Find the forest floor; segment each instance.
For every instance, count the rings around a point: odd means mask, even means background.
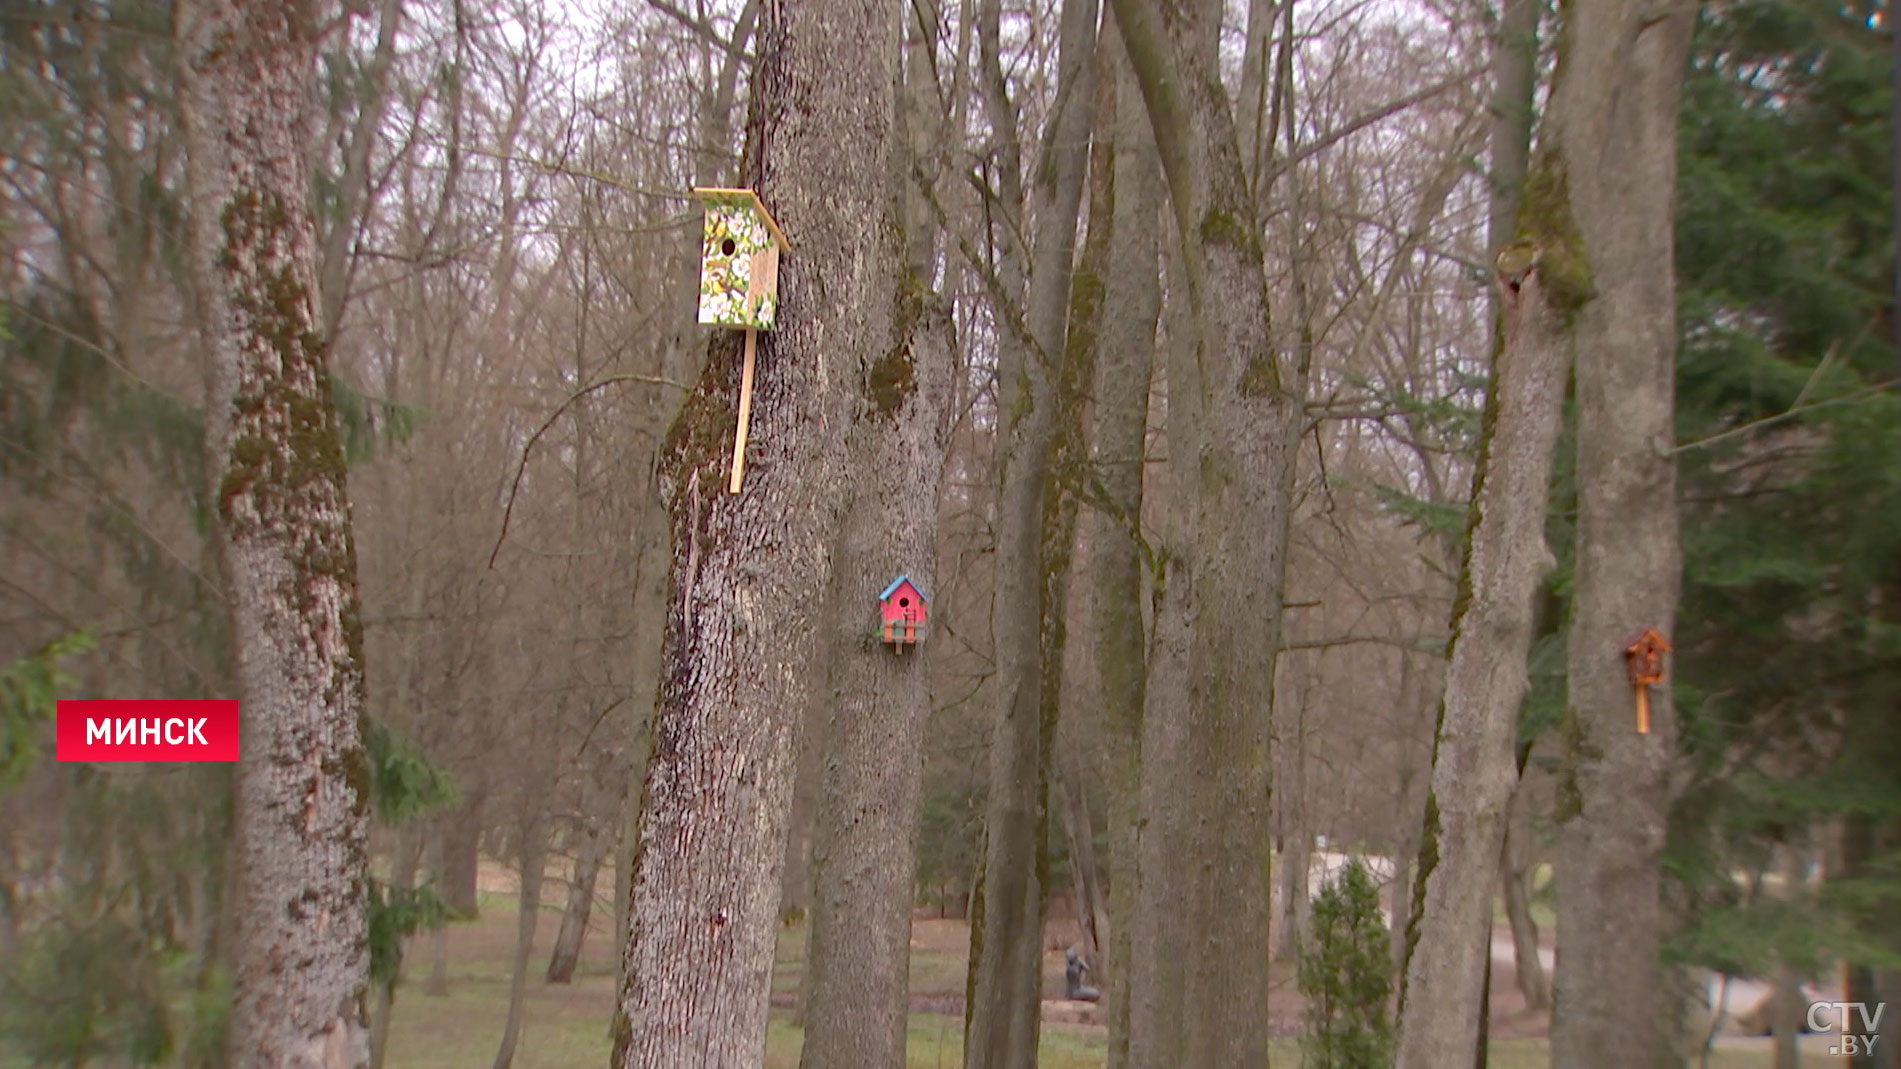
[[[484,892],[480,919],[451,926],[447,933],[448,995],[431,997],[423,992],[432,954],[427,937],[410,947],[406,971],[410,979],[399,989],[393,1017],[388,1064],[392,1069],[460,1069],[491,1064],[506,1016],[508,980],[514,938],[516,897],[511,893]],[[617,953],[611,945],[611,905],[600,904],[574,983],[550,986],[542,979],[560,915],[552,886],[541,914],[530,971],[525,1025],[515,1061],[516,1069],[564,1069],[605,1064],[609,1051],[607,1031],[613,1010]],[[908,1063],[913,1067],[955,1067],[961,1064],[961,1021],[968,928],[961,920],[920,918],[913,927]],[[1101,1006],[1063,1001],[1063,949],[1074,937],[1074,928],[1057,919],[1045,938],[1045,1015],[1040,1063],[1045,1069],[1094,1069],[1104,1064],[1106,1039]],[[1494,965],[1491,1065],[1496,1069],[1541,1069],[1548,1064],[1544,1014],[1527,1014],[1515,987],[1509,956]],[[796,1023],[796,993],[804,959],[804,925],[781,929],[766,1064],[771,1069],[795,1069],[802,1035]],[[1279,981],[1270,1003],[1279,1064],[1298,1064],[1297,1034],[1302,1005],[1288,973],[1276,973]],[[1711,1069],[1767,1069],[1772,1064],[1766,1040],[1728,1040],[1709,1061]],[[1826,1036],[1809,1036],[1803,1052],[1822,1065]]]

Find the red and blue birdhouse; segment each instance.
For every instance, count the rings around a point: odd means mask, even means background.
[[[916,644],[924,636],[928,615],[928,599],[917,585],[906,576],[900,575],[880,594],[883,642],[894,645],[900,652],[907,645]]]

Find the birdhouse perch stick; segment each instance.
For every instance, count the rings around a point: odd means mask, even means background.
[[[757,333],[755,329],[747,328],[745,334],[741,389],[729,490],[729,494],[738,494],[741,488],[752,400]]]

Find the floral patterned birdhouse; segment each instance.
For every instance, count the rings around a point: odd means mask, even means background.
[[[883,642],[894,645],[901,653],[905,645],[916,644],[924,635],[928,614],[928,600],[922,591],[907,576],[901,575],[880,594]]]
[[[705,214],[698,322],[704,324],[770,330],[775,324],[778,298],[776,292],[779,256],[791,246],[754,192],[746,189],[695,188],[695,192],[704,203]]]

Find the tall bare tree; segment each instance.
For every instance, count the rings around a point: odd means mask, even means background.
[[[1574,600],[1568,654],[1568,696],[1559,800],[1557,1012],[1552,1033],[1554,1067],[1665,1064],[1676,1014],[1666,1008],[1659,956],[1664,930],[1660,867],[1678,729],[1667,686],[1653,688],[1651,731],[1639,734],[1623,649],[1643,629],[1672,632],[1680,579],[1673,430],[1676,321],[1673,231],[1677,159],[1678,101],[1695,14],[1691,7],[1657,12],[1634,0],[1592,0],[1566,7],[1560,65],[1547,119],[1546,153],[1529,180],[1525,213],[1572,219],[1590,296],[1575,316],[1579,502]]]
[[[190,257],[208,366],[208,440],[245,717],[245,744],[237,775],[237,933],[229,1046],[234,1064],[325,1067],[362,1066],[369,1060],[366,853],[369,778],[361,722],[364,712],[363,637],[344,457],[321,318],[316,231],[310,214],[309,149],[312,135],[317,36],[328,4],[209,0],[181,6],[179,31],[187,74],[181,106],[190,150]]]
[[[851,499],[833,577],[829,706],[824,738],[825,761],[813,845],[813,906],[805,982],[800,990],[807,1022],[801,1064],[809,1069],[904,1064],[918,809],[924,735],[930,709],[929,649],[943,641],[929,634],[917,654],[884,645],[872,625],[878,594],[896,575],[909,575],[927,594],[935,588],[936,515],[948,424],[953,329],[946,305],[921,282],[929,263],[912,263],[902,302],[896,346],[862,371],[862,409],[852,431]]]
[[[830,573],[829,546],[841,508],[847,427],[859,401],[861,376],[891,351],[899,256],[889,198],[898,49],[897,8],[858,0],[794,4],[774,0],[762,5],[747,174],[795,244],[782,271],[780,328],[760,338],[752,427],[754,448],[741,494],[722,494],[739,368],[736,333],[720,334],[663,462],[674,522],[674,554],[662,701],[643,792],[634,863],[627,968],[615,1019],[614,1065],[646,1068],[756,1065],[763,1049],[796,726],[806,693],[804,678]]]
[[[1025,203],[1014,171],[1020,166],[1016,112],[1004,84],[998,35],[1001,4],[991,0],[979,14],[985,96],[993,134],[1005,148],[1000,154],[1003,261],[1013,262],[992,287],[1004,334],[998,368],[999,449],[993,623],[997,675],[981,897],[973,924],[965,1056],[966,1069],[1004,1069],[1035,1064],[1042,991],[1042,950],[1053,742],[1060,704],[1064,603],[1069,549],[1049,530],[1059,490],[1053,485],[1051,458],[1059,433],[1075,248],[1094,110],[1094,56],[1100,7],[1096,0],[1063,0],[1060,18],[1057,89],[1047,137],[1033,169],[1034,227],[1023,226]],[[1034,234],[1027,251],[1011,231]],[[1018,280],[1027,261],[1027,288]]]
[[[1462,1065],[1475,1059],[1489,954],[1493,896],[1511,800],[1518,778],[1516,743],[1519,710],[1528,688],[1527,661],[1534,628],[1534,601],[1540,584],[1555,562],[1543,538],[1549,482],[1562,418],[1571,342],[1561,324],[1576,310],[1580,267],[1570,224],[1534,213],[1514,254],[1529,263],[1499,263],[1504,329],[1488,405],[1473,499],[1470,536],[1455,619],[1425,832],[1431,847],[1417,877],[1424,890],[1409,955],[1397,1066]]]
[[[1147,544],[1141,535],[1151,387],[1161,300],[1159,242],[1162,183],[1145,111],[1112,15],[1104,18],[1102,63],[1110,107],[1097,117],[1106,160],[1112,166],[1109,262],[1096,361],[1093,471],[1102,495],[1090,513],[1097,689],[1109,766],[1109,854],[1115,877],[1110,887],[1109,935],[1100,966],[1107,980],[1110,1026],[1110,1066],[1122,1069],[1129,1051],[1131,937],[1138,883],[1142,725],[1147,679],[1147,644],[1143,608]]]
[[[905,1063],[911,935],[924,749],[931,705],[931,652],[947,644],[928,628],[922,646],[889,648],[872,629],[877,595],[899,575],[909,576],[927,596],[935,592],[940,488],[950,427],[955,328],[948,301],[931,285],[940,255],[933,176],[923,159],[943,126],[929,72],[938,29],[928,7],[918,7],[911,18],[899,112],[906,151],[894,152],[893,192],[904,231],[903,277],[892,349],[862,371],[857,417],[851,427],[850,501],[841,531],[831,593],[824,720],[808,724],[808,748],[824,754],[812,847],[812,919],[801,998],[806,1028],[800,1063],[813,1069]]]
[[[1267,1058],[1269,868],[1267,728],[1282,616],[1281,600],[1296,446],[1303,423],[1307,368],[1304,349],[1284,359],[1275,353],[1270,336],[1261,230],[1242,165],[1237,132],[1217,67],[1220,6],[1196,0],[1115,0],[1114,9],[1150,116],[1176,224],[1200,377],[1193,385],[1170,381],[1171,429],[1178,390],[1193,390],[1204,430],[1194,453],[1176,457],[1197,493],[1192,566],[1179,570],[1172,559],[1167,582],[1192,584],[1193,641],[1186,679],[1195,713],[1182,732],[1182,754],[1198,773],[1158,785],[1183,811],[1183,855],[1174,862],[1182,887],[1163,908],[1197,917],[1220,917],[1221,923],[1190,927],[1184,943],[1159,950],[1184,956],[1178,1049],[1149,1050],[1137,1065],[1215,1066],[1264,1064]],[[1150,675],[1151,700],[1159,678]]]
[[[1492,901],[1487,885],[1498,878],[1519,776],[1516,728],[1529,684],[1527,660],[1535,631],[1534,604],[1539,586],[1555,562],[1543,538],[1547,496],[1572,358],[1563,324],[1578,304],[1578,262],[1568,222],[1534,214],[1520,227],[1521,193],[1527,170],[1537,22],[1537,6],[1522,1],[1508,7],[1495,41],[1488,240],[1496,272],[1494,357],[1469,516],[1423,832],[1427,845],[1415,878],[1421,892],[1406,931],[1397,1065],[1461,1064],[1478,1059],[1489,987]]]

